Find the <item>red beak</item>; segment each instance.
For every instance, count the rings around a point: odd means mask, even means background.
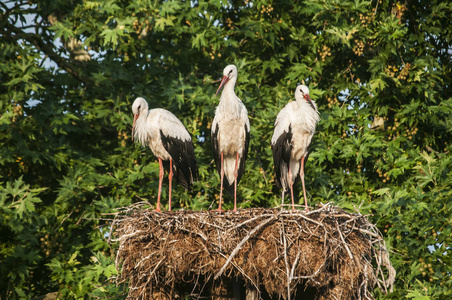
[[[230,77],[224,76],[223,77],[219,87],[218,88],[215,95],[218,95],[219,92],[222,87],[228,82],[229,78]]]
[[[317,110],[312,101],[309,95],[310,94],[306,94],[304,95],[305,101],[306,99],[309,105],[310,103],[310,107],[311,106],[313,110],[317,111]]]
[[[132,142],[134,138],[135,128],[136,120],[138,119],[139,115],[140,114],[135,114],[134,117],[133,121],[132,134]]]

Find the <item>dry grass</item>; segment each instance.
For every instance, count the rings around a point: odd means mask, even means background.
[[[373,299],[370,291],[377,286],[385,292],[393,286],[395,272],[389,261],[383,238],[377,228],[364,216],[358,213],[350,213],[329,204],[310,212],[300,210],[290,211],[283,209],[264,209],[260,208],[241,210],[237,213],[228,212],[221,215],[213,212],[197,211],[178,211],[162,213],[142,209],[140,204],[123,209],[116,217],[114,223],[115,228],[114,236],[119,243],[116,264],[121,273],[119,281],[128,281],[130,299],[144,299],[183,298],[187,295],[197,298],[222,298],[231,294],[232,282],[237,278],[250,290],[254,290],[259,297],[292,299],[302,296],[314,299]]]

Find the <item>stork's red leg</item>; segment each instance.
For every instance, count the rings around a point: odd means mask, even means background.
[[[295,210],[294,202],[293,187],[292,173],[291,171],[290,164],[288,168],[288,173],[289,183],[291,195],[292,206],[292,210]]]
[[[224,173],[224,167],[223,152],[221,152],[220,157],[220,177],[221,181],[220,188],[220,196],[218,212],[221,214],[222,210],[221,208],[222,200],[223,187]]]
[[[168,176],[169,180],[169,211],[171,211],[171,203],[172,187],[173,170],[172,165],[172,158],[170,158],[170,167],[169,178]]]
[[[237,184],[238,170],[238,166],[239,154],[237,151],[235,166],[234,177],[235,175],[234,188],[234,208],[233,212],[237,212],[236,198],[237,190]]]
[[[159,166],[159,186],[158,193],[157,206],[156,211],[160,212],[161,211],[160,206],[160,201],[162,185],[163,178],[164,172],[163,166],[161,158],[158,158]]]
[[[308,210],[308,205],[307,200],[305,187],[304,174],[304,155],[301,159],[301,162],[300,175],[302,183],[304,199],[305,201],[305,210]]]

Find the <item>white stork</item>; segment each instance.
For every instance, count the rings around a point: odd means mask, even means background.
[[[160,200],[164,169],[169,173],[169,211],[171,211],[171,200],[172,180],[173,174],[181,186],[188,190],[193,182],[198,179],[198,170],[191,136],[185,127],[175,115],[164,109],[154,109],[148,110],[148,104],[144,98],[137,97],[132,106],[134,117],[132,132],[132,141],[134,137],[145,146],[147,145],[158,159],[160,172],[159,173],[159,187],[156,211],[161,211],[160,206]]]
[[[234,190],[234,212],[238,211],[236,202],[237,194],[237,185],[243,174],[249,146],[250,134],[250,126],[247,109],[240,99],[235,95],[234,88],[237,78],[237,69],[235,65],[229,65],[224,68],[222,80],[216,94],[217,95],[221,88],[224,87],[221,95],[219,104],[216,109],[214,119],[212,124],[211,139],[216,167],[219,173],[221,181],[220,194],[220,199],[218,211],[222,212],[221,208],[223,187],[232,195],[232,186]]]
[[[308,209],[304,178],[304,165],[308,153],[311,140],[315,132],[316,124],[320,119],[315,102],[310,99],[308,86],[302,85],[298,85],[295,91],[295,101],[289,103],[278,113],[275,123],[274,133],[271,142],[277,183],[282,190],[282,202],[284,199],[284,193],[289,188],[291,193],[292,209],[295,209],[294,205],[293,186],[299,178],[301,178],[306,209]]]

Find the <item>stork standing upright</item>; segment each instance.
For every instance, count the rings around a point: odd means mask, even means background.
[[[145,146],[147,145],[158,159],[159,165],[159,187],[156,211],[161,211],[160,206],[160,201],[164,169],[169,173],[169,212],[171,210],[172,179],[174,175],[179,184],[186,189],[190,189],[192,183],[198,179],[198,170],[191,136],[185,127],[175,115],[164,109],[154,109],[148,110],[148,104],[144,98],[139,97],[133,102],[132,109],[134,116],[132,132],[132,141],[134,137]]]
[[[235,65],[229,65],[224,68],[222,80],[216,94],[216,96],[223,86],[219,104],[216,109],[214,119],[212,124],[211,139],[213,148],[215,164],[220,176],[221,181],[220,194],[220,199],[218,211],[221,213],[223,186],[231,195],[233,186],[234,206],[234,212],[237,212],[237,185],[243,174],[249,146],[250,134],[250,126],[247,109],[240,99],[235,95],[234,88],[237,78],[237,69]]]
[[[315,102],[310,99],[308,86],[303,85],[298,85],[295,91],[295,101],[289,103],[278,113],[275,123],[274,133],[271,142],[277,183],[282,190],[282,202],[284,199],[284,192],[290,189],[293,210],[295,209],[294,205],[293,186],[296,181],[301,178],[306,209],[308,208],[304,177],[304,168],[306,157],[307,157],[312,138],[315,132],[316,125],[320,119]]]

